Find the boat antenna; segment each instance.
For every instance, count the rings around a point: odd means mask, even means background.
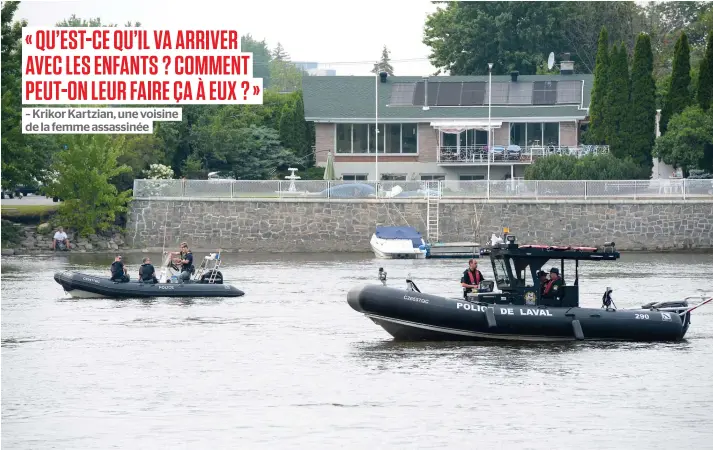
[[[168,208],[168,204],[166,208],[166,209],[164,225],[164,234],[163,241],[162,254],[162,258],[165,253],[166,233],[167,224]]]

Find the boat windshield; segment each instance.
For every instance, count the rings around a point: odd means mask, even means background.
[[[498,286],[505,285],[510,286],[510,280],[504,259],[500,258],[496,258],[494,262],[494,273],[496,281]]]

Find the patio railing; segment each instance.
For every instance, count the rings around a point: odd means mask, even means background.
[[[278,180],[158,180],[136,179],[134,183],[134,198],[145,198],[265,199],[286,198],[323,198],[344,199],[367,198],[425,198],[429,195],[457,199],[673,199],[713,199],[713,179],[614,180],[540,181],[512,180],[438,181],[382,181],[378,183],[371,181],[321,181],[299,180],[293,182]]]
[[[603,145],[559,146],[530,146],[522,147],[513,145],[505,146],[495,145],[490,153],[487,146],[481,145],[457,146],[442,146],[438,146],[438,163],[466,163],[475,164],[480,163],[487,164],[488,156],[492,164],[505,163],[531,163],[539,157],[554,155],[569,155],[580,157],[591,154],[609,153],[609,146]]]

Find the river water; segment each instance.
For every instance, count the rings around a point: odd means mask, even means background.
[[[394,343],[386,332],[346,305],[346,293],[354,284],[377,282],[377,267],[385,267],[391,284],[402,287],[409,272],[422,291],[458,296],[464,260],[380,261],[369,255],[225,255],[224,277],[248,294],[237,299],[71,300],[51,277],[56,269],[70,269],[107,276],[112,256],[79,254],[66,257],[2,258],[2,446],[7,449],[208,448],[420,448],[642,449],[713,448],[713,307],[707,305],[694,312],[691,328],[684,342],[663,344],[602,343],[532,344]],[[612,286],[617,307],[633,307],[649,301],[713,293],[713,255],[629,254],[616,263],[583,263],[579,270],[583,305],[598,307],[605,286]],[[134,278],[142,254],[124,256]],[[493,273],[486,259],[480,268],[488,279]]]

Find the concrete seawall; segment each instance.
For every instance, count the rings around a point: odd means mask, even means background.
[[[370,252],[369,241],[377,225],[411,225],[426,235],[426,201],[421,199],[375,200],[278,199],[261,201],[252,199],[152,198],[132,200],[126,232],[127,243],[134,248],[161,248],[165,239],[167,246],[174,246],[181,241],[187,241],[195,250],[221,248],[227,251],[252,252],[258,251],[277,252]],[[491,235],[508,226],[521,242],[576,245],[597,245],[613,240],[620,250],[640,250],[713,249],[713,200],[653,200],[589,201],[581,200],[497,201],[441,199],[439,213],[439,231],[442,242],[465,241],[488,242]]]

